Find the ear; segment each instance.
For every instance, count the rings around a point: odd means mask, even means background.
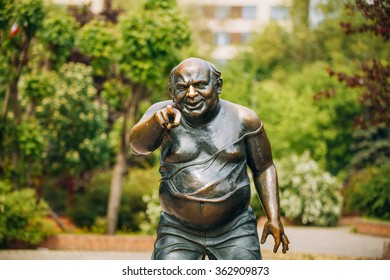
[[[215,85],[216,87],[217,92],[219,95],[222,91],[223,82],[222,78],[219,78],[216,83]]]

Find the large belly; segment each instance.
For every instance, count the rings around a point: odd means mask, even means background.
[[[250,200],[250,189],[249,185],[238,189],[222,200],[210,201],[193,200],[177,196],[162,184],[160,187],[160,201],[163,211],[173,216],[184,224],[191,227],[199,229],[211,229],[227,223],[248,208]]]

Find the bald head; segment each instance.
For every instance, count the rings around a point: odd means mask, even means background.
[[[169,84],[171,88],[176,81],[175,79],[177,71],[178,72],[187,71],[185,72],[192,71],[198,71],[201,69],[209,71],[210,75],[211,80],[212,78],[213,84],[214,84],[218,82],[218,80],[221,80],[221,73],[214,64],[205,60],[199,58],[195,58],[191,57],[193,58],[188,58],[179,63],[176,67],[173,68],[170,74],[169,79]]]

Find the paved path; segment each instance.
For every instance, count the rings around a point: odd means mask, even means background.
[[[351,227],[348,226],[332,228],[299,227],[287,226],[285,230],[291,242],[290,251],[284,256],[280,251],[276,254],[272,254],[273,244],[273,238],[269,236],[266,243],[262,246],[263,259],[381,259],[383,255],[383,250],[385,242],[390,243],[390,238],[386,238],[366,235],[351,233]],[[101,259],[122,260],[145,260],[150,258],[151,252],[142,253],[136,252],[112,252],[90,251],[55,251],[42,249],[36,250],[0,250],[0,259],[17,260],[31,260],[35,259],[44,260],[48,259],[67,260],[73,259],[82,260],[97,260]]]
[[[356,259],[378,259],[382,258],[385,241],[386,242],[390,243],[390,238],[381,237],[352,233],[350,226],[346,226],[330,228],[302,227],[289,226],[285,227],[285,231],[291,243],[290,248],[290,253],[296,253],[317,254],[342,257]],[[273,239],[270,235],[266,242],[262,247],[263,250],[273,250]]]

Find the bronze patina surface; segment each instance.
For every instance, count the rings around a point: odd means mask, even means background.
[[[197,58],[190,58],[183,61],[173,69],[169,78],[169,92],[172,99],[151,105],[140,121],[131,129],[130,144],[134,154],[148,154],[161,146],[160,167],[161,178],[160,189],[160,202],[163,210],[152,259],[203,259],[206,255],[211,259],[261,259],[260,249],[255,218],[249,205],[250,199],[250,182],[247,172],[247,166],[251,171],[256,189],[268,219],[264,227],[261,242],[263,244],[270,233],[275,239],[274,253],[282,243],[282,253],[287,252],[289,242],[280,220],[277,175],[273,162],[270,144],[262,122],[251,109],[218,98],[223,84],[220,71],[211,63]]]

